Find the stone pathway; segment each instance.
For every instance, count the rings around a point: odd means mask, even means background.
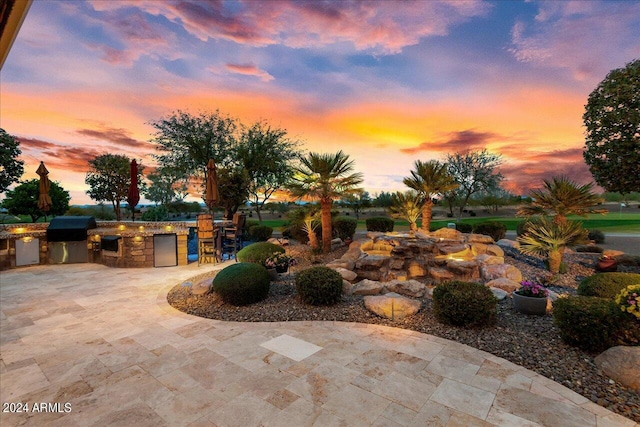
[[[93,264],[25,267],[0,273],[0,398],[4,409],[19,409],[14,403],[28,404],[29,413],[0,413],[0,425],[66,426],[370,426],[635,426],[634,422],[606,410],[561,385],[493,355],[450,341],[412,331],[373,325],[326,322],[234,323],[199,318],[176,311],[166,303],[166,293],[177,283],[216,267],[190,266],[146,269],[115,269]]]

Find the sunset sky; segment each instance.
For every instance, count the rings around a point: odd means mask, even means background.
[[[91,203],[84,182],[89,160],[103,153],[125,154],[153,167],[150,124],[178,109],[196,113],[218,109],[248,124],[261,119],[288,130],[291,137],[301,140],[306,150],[324,152],[346,151],[355,161],[356,170],[364,173],[364,187],[371,193],[403,189],[402,178],[408,175],[414,160],[443,159],[449,153],[482,147],[503,155],[507,188],[520,195],[541,184],[541,179],[564,173],[584,184],[592,178],[582,158],[584,135],[582,116],[587,97],[608,72],[640,57],[640,2],[584,1],[571,2],[465,1],[209,1],[34,1],[0,75],[0,127],[20,139],[26,179],[34,178],[40,159],[46,163],[52,179],[70,192],[73,204]]]

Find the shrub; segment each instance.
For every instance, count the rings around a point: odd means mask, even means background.
[[[608,272],[606,273],[597,273],[582,280],[578,287],[577,291],[578,295],[587,296],[593,296],[603,298],[614,299],[622,290],[628,286],[640,283],[640,274],[615,272]]]
[[[593,241],[598,244],[601,244],[605,242],[605,236],[603,232],[599,230],[595,229],[594,230],[590,230],[588,233],[588,239]]]
[[[255,226],[260,225],[259,221],[255,220],[245,219],[245,223],[243,229],[243,240],[246,241],[251,240],[250,236],[250,232],[251,228]]]
[[[576,253],[577,252],[588,253],[602,253],[605,251],[602,247],[594,245],[580,245],[575,248]]]
[[[491,221],[480,223],[475,225],[473,229],[474,233],[486,235],[491,236],[497,243],[497,241],[505,238],[507,228],[505,224],[498,222]]]
[[[558,298],[553,304],[554,323],[559,329],[562,339],[569,344],[590,352],[600,352],[617,345],[638,345],[640,341],[640,324],[629,314],[621,311],[619,307],[614,301],[601,298],[578,296],[570,296],[563,298]]]
[[[435,316],[440,322],[456,326],[480,327],[489,326],[495,324],[497,317],[497,300],[489,288],[479,283],[475,283],[456,281],[452,281],[437,285],[433,292],[433,308]]]
[[[213,290],[227,303],[235,305],[246,305],[264,300],[267,296],[269,291],[270,279],[269,274],[266,268],[258,264],[241,262],[229,266],[220,271],[215,277],[213,281]]]
[[[628,286],[624,289],[616,296],[615,301],[623,312],[626,312],[631,314],[640,320],[640,284],[634,285]]]
[[[456,225],[456,229],[461,232],[464,233],[471,233],[473,229],[473,227],[471,224],[463,223],[457,223]]]
[[[384,217],[372,217],[366,219],[366,225],[367,231],[389,232],[393,231],[394,226],[394,222],[392,219]]]
[[[296,289],[302,301],[305,303],[313,305],[333,305],[340,301],[342,290],[342,276],[334,270],[323,266],[317,266],[309,268],[298,273],[295,278]]]
[[[146,209],[146,211],[142,214],[141,219],[144,221],[162,221],[167,220],[169,216],[166,207],[162,206],[151,207]]]
[[[529,225],[529,221],[525,221],[527,220],[524,221],[517,223],[516,228],[517,237],[522,235],[526,232]]]
[[[265,225],[253,225],[249,230],[249,236],[250,240],[258,242],[262,242],[266,241],[271,237],[273,232],[273,228]]]
[[[474,213],[476,212],[471,210],[470,209],[469,214],[471,217],[474,217],[478,214]]]
[[[333,226],[334,230],[339,238],[343,240],[352,239],[357,227],[357,220],[353,218],[341,217],[336,217],[333,221]]]
[[[285,249],[280,246],[267,242],[257,242],[249,245],[238,251],[236,255],[238,261],[251,263],[264,264],[264,261],[272,255],[278,253],[284,253]]]

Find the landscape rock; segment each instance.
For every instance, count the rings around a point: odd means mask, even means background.
[[[211,292],[212,290],[212,283],[213,279],[209,278],[196,283],[191,286],[191,293],[196,296],[205,295]]]
[[[384,284],[378,281],[366,279],[356,283],[351,287],[351,293],[355,295],[377,295],[381,293],[384,288]]]
[[[424,295],[426,287],[424,284],[416,280],[409,280],[403,281],[397,280],[393,280],[384,284],[385,287],[388,291],[411,297],[418,298],[422,297]]]
[[[352,282],[357,278],[357,274],[354,272],[344,268],[339,267],[335,268],[332,268],[341,275],[343,279],[348,280],[346,281]]]
[[[501,289],[491,287],[490,289],[491,291],[498,300],[504,300],[508,294],[507,292]]]
[[[453,273],[443,268],[434,267],[429,269],[428,274],[428,275],[438,283],[445,281],[452,280],[454,277]]]
[[[637,391],[640,391],[640,347],[622,346],[618,346],[610,348],[595,358],[595,362],[599,370],[608,377],[624,385]]]
[[[389,256],[375,255],[368,255],[364,257],[357,260],[355,264],[355,269],[360,269],[371,270],[382,267],[385,261],[386,261],[390,258]]]
[[[513,240],[505,239],[501,239],[495,244],[502,247],[506,247],[518,249],[520,248],[520,246],[519,242]]]
[[[503,277],[511,280],[517,282],[522,282],[522,273],[515,267],[511,265],[507,264],[490,264],[481,266],[480,270],[482,278],[486,281],[490,281],[499,278]]]
[[[270,243],[275,244],[281,246],[288,246],[289,244],[289,239],[285,238],[275,238],[273,237],[266,240]]]
[[[494,242],[493,238],[491,236],[479,234],[471,233],[472,234],[468,234],[467,241],[470,243],[480,243],[493,244]]]
[[[334,269],[341,268],[349,270],[353,270],[355,263],[351,261],[339,259],[340,260],[335,260],[326,264],[327,267]]]
[[[494,256],[486,254],[480,254],[475,257],[475,260],[479,262],[481,264],[504,264],[504,257]]]
[[[421,302],[392,292],[384,295],[372,296],[368,296],[364,297],[364,303],[366,308],[377,315],[393,320],[401,319],[414,314],[420,310],[421,306]]]
[[[440,254],[447,255],[462,252],[468,249],[467,245],[463,243],[462,243],[457,244],[443,245],[438,245],[438,250]]]
[[[462,242],[464,239],[461,232],[455,229],[451,228],[441,228],[433,232],[429,235],[438,239],[449,240],[453,240]]]
[[[491,288],[495,288],[500,289],[508,293],[510,293],[520,288],[521,284],[512,280],[505,278],[501,277],[490,281],[486,283],[486,287],[487,286]]]
[[[486,253],[489,255],[500,257],[504,257],[504,252],[500,246],[492,244],[493,245],[488,245],[487,248]]]
[[[348,281],[343,279],[342,284],[342,290],[343,294],[350,295],[354,292],[352,292],[353,285],[352,283]]]
[[[412,260],[407,263],[407,270],[408,276],[413,278],[416,277],[423,277],[427,275],[428,271],[428,266],[425,260]]]

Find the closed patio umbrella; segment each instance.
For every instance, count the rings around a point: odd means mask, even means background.
[[[135,207],[138,203],[140,199],[139,191],[138,186],[138,169],[136,160],[135,159],[131,161],[131,171],[130,169],[131,177],[130,184],[127,197],[127,201],[131,210],[132,214],[132,221],[135,221]]]
[[[219,201],[219,196],[217,182],[217,176],[216,167],[213,159],[209,159],[207,166],[206,177],[206,184],[205,203],[209,208],[212,211],[214,207]]]
[[[36,172],[40,176],[39,185],[39,189],[38,208],[45,212],[47,212],[51,209],[52,201],[49,194],[50,186],[50,182],[48,176],[49,172],[41,160],[39,167]]]

